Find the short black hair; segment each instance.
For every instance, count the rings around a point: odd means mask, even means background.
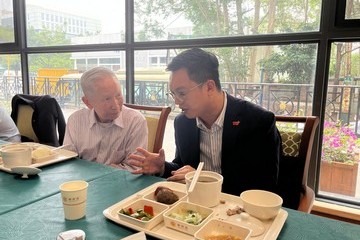
[[[175,57],[173,59],[168,65],[166,69],[168,71],[174,72],[180,69],[186,69],[190,79],[195,82],[199,83],[204,83],[210,79],[214,80],[217,88],[221,91],[221,87],[219,77],[219,69],[218,71],[219,63],[217,57],[212,53],[203,50],[199,48],[193,48],[184,51],[180,53]]]

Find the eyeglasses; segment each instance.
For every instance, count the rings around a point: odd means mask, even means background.
[[[165,93],[169,96],[171,96],[174,101],[177,99],[182,102],[183,101],[186,99],[187,94],[188,94],[195,89],[200,86],[204,84],[205,83],[201,83],[193,87],[186,91],[173,92],[169,92]]]

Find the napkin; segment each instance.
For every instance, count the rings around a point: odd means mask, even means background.
[[[74,229],[76,230],[71,230],[63,232],[58,235],[57,240],[85,240],[85,232],[79,229]]]
[[[137,233],[121,239],[119,240],[146,240],[146,236],[144,232],[139,232]]]

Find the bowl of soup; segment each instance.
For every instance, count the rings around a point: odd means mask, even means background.
[[[192,192],[188,192],[188,201],[197,204],[207,207],[212,207],[217,206],[220,202],[220,198],[223,180],[223,176],[215,172],[209,171],[201,171],[197,182]],[[185,174],[185,180],[187,188],[188,189],[194,176],[195,171]]]

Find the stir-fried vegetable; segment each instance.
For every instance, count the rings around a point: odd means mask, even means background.
[[[124,214],[132,217],[142,221],[148,221],[154,217],[154,213],[153,208],[154,207],[150,206],[145,205],[144,208],[145,209],[138,209],[135,211],[131,208],[125,209],[121,209],[119,212],[119,214]]]

